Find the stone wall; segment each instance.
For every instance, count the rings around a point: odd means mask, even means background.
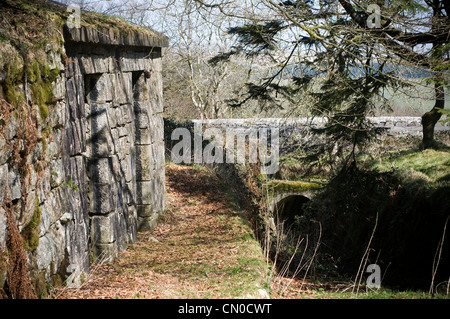
[[[66,75],[66,95],[71,116],[67,133],[67,140],[73,144],[67,145],[67,163],[74,162],[87,167],[80,172],[86,172],[91,187],[86,190],[89,203],[88,210],[91,224],[90,235],[95,257],[105,253],[108,257],[118,250],[124,250],[126,244],[135,240],[136,228],[149,229],[154,225],[158,213],[164,209],[164,150],[162,108],[161,48],[108,46],[102,45],[78,45],[77,41],[66,46],[66,51],[70,61]],[[74,175],[73,180],[82,183],[86,177]],[[84,127],[85,135],[79,135]]]
[[[167,38],[154,34],[129,31],[125,36],[87,26],[76,29],[65,29],[62,47],[49,46],[46,52],[46,60],[54,74],[52,81],[52,103],[47,116],[38,116],[43,110],[29,100],[36,124],[31,126],[37,135],[35,145],[23,160],[27,171],[23,172],[19,163],[13,159],[16,150],[21,154],[18,145],[26,143],[26,138],[18,136],[22,125],[19,118],[12,116],[0,123],[0,247],[0,290],[7,286],[8,234],[6,202],[10,202],[11,212],[22,235],[34,286],[37,290],[60,283],[68,276],[70,281],[76,280],[81,272],[87,272],[93,263],[110,259],[136,239],[138,229],[149,230],[155,225],[158,214],[163,211],[165,199],[164,182],[164,137],[161,64],[161,47],[167,46]],[[32,96],[26,84],[17,88],[25,97]],[[25,232],[34,234],[34,237],[24,236]]]

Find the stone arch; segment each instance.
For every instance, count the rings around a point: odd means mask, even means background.
[[[310,197],[300,194],[290,194],[280,199],[274,204],[273,214],[275,225],[279,222],[283,222],[287,225],[291,225],[295,222],[295,217],[303,214],[303,205],[310,201]]]

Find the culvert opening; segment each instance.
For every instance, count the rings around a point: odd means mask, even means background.
[[[275,207],[274,218],[276,224],[283,222],[287,226],[291,226],[295,223],[296,217],[303,215],[304,207],[305,204],[311,200],[309,198],[301,195],[291,195],[284,198],[277,203]]]

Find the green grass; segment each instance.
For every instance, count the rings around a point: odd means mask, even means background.
[[[376,289],[367,291],[359,292],[358,293],[349,291],[343,292],[330,292],[319,289],[315,298],[318,299],[448,299],[449,296],[442,294],[438,294],[432,295],[426,292],[420,291],[398,291],[382,288]]]
[[[442,181],[450,181],[450,149],[430,150],[401,150],[392,152],[372,162],[369,167],[380,172],[388,172],[392,171],[401,176],[406,180],[410,180],[414,178],[418,179],[422,179],[430,183],[434,183]]]

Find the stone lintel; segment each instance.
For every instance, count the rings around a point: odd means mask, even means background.
[[[79,28],[69,28],[65,24],[63,31],[65,42],[80,42],[94,44],[137,47],[152,47],[157,48],[168,47],[169,42],[167,37],[150,31],[151,30],[141,32],[133,30],[122,32],[116,32],[110,28],[97,28],[89,26],[82,26]]]

